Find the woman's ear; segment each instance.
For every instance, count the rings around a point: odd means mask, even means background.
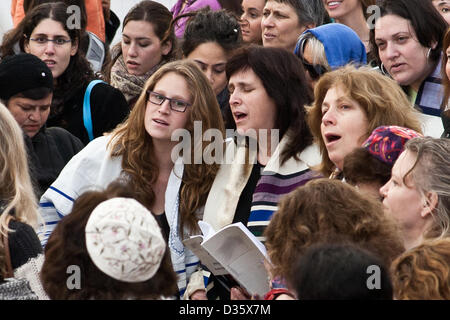
[[[170,50],[171,52],[172,46],[172,41],[168,40],[163,44],[162,45],[162,49],[161,47],[162,51],[161,49],[162,55],[166,56],[165,55],[169,54]]]
[[[433,191],[428,191],[424,197],[424,199],[425,203],[424,203],[421,215],[422,217],[426,217],[427,215],[432,213],[437,206],[438,202],[438,197],[437,193]]]
[[[76,40],[71,44],[71,48],[70,55],[73,56],[77,53],[78,49],[78,45],[79,41],[77,40]]]
[[[30,53],[29,44],[29,40],[25,34],[22,36],[24,37],[24,41],[23,44],[25,53]]]

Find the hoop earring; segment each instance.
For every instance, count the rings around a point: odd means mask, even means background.
[[[383,63],[382,62],[380,66],[381,72],[385,75],[389,75],[389,74],[386,70]]]
[[[430,58],[432,48],[430,47],[428,50],[428,51],[426,56],[428,61]]]

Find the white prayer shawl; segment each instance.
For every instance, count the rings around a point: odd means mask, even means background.
[[[45,230],[39,232],[41,243],[44,247],[50,235],[60,220],[71,212],[74,200],[78,198],[83,192],[90,190],[103,190],[112,182],[122,175],[122,157],[111,157],[107,145],[111,137],[106,135],[95,139],[69,161],[55,181],[40,199],[40,211],[45,223]],[[165,196],[165,211],[170,229],[168,244],[170,251],[173,267],[178,277],[178,287],[182,297],[191,276],[197,269],[199,265],[199,260],[192,252],[183,246],[178,230],[179,190],[183,173],[183,162],[178,159],[170,176]],[[205,288],[202,283],[197,283],[192,285]],[[195,277],[197,281],[203,277]]]

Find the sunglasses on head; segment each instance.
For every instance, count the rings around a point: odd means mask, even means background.
[[[309,74],[312,80],[317,80],[324,74],[328,71],[324,66],[317,64],[312,64],[307,61],[306,60],[303,55],[304,51],[304,47],[308,39],[304,38],[303,37],[297,45],[294,52],[300,59],[305,69]]]

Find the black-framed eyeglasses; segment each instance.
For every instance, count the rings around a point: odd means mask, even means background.
[[[303,67],[307,70],[312,80],[318,80],[321,76],[327,72],[327,70],[324,66],[320,65],[315,65],[311,64],[304,60],[302,60]]]
[[[151,91],[147,91],[147,100],[154,104],[158,105],[162,105],[166,99],[167,101],[168,99],[169,103],[170,109],[177,112],[185,112],[187,108],[187,107],[191,106],[191,104],[187,102],[181,100],[169,98],[159,93]]]
[[[317,80],[324,74],[328,71],[327,68],[321,65],[317,64],[312,64],[307,61],[306,60],[303,55],[304,51],[304,48],[307,41],[307,38],[301,36],[301,37],[298,42],[294,51],[294,52],[301,61],[303,66],[305,69],[309,74],[312,80]]]
[[[71,42],[73,40],[61,38],[50,39],[45,37],[39,37],[35,38],[31,38],[29,39],[39,45],[47,45],[48,42],[52,42],[56,45],[58,46],[62,46],[66,44]]]

